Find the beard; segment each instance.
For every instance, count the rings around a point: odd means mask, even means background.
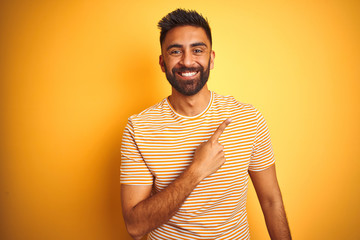
[[[183,95],[190,96],[197,94],[204,86],[207,82],[209,77],[210,69],[210,58],[206,69],[205,70],[203,66],[201,66],[194,68],[180,67],[182,68],[173,68],[171,72],[168,69],[164,62],[166,77],[171,86]],[[182,80],[177,78],[177,76],[176,72],[186,72],[184,71],[193,72],[195,71],[200,73],[200,77],[194,78],[196,79],[186,80]]]

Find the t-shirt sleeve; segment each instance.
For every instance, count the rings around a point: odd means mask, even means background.
[[[127,125],[124,130],[122,141],[121,150],[121,159],[120,176],[120,180],[121,184],[144,185],[153,185],[153,177],[145,162],[137,145],[135,139],[135,134],[134,130],[133,125],[129,118]]]
[[[272,146],[269,131],[266,122],[264,118],[260,112],[256,110],[256,116],[257,122],[256,133],[254,142],[253,147],[249,168],[250,171],[261,171],[267,169],[275,163],[275,160]]]

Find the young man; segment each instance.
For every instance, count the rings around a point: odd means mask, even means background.
[[[140,239],[148,233],[148,239],[250,239],[246,210],[246,197],[249,174],[253,182],[264,214],[271,239],[291,239],[290,233],[276,176],[273,153],[268,130],[264,118],[252,105],[240,103],[230,96],[222,96],[208,90],[206,82],[213,67],[215,54],[213,50],[210,28],[207,21],[196,12],[178,9],[165,16],[159,23],[161,33],[160,40],[162,52],[159,59],[160,66],[172,87],[172,94],[157,104],[136,115],[131,116],[124,131],[122,147],[121,184],[121,194],[123,214],[129,234],[135,239]]]

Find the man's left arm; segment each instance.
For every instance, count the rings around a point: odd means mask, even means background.
[[[291,236],[282,198],[276,175],[275,164],[265,170],[259,171],[248,171],[254,186],[262,209],[265,219],[267,228],[271,239],[274,240],[291,240]]]

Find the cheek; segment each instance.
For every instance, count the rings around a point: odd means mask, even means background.
[[[167,61],[165,65],[164,64],[164,68],[165,68],[170,72],[172,72],[172,69],[177,66],[176,63],[176,62],[171,61]]]

